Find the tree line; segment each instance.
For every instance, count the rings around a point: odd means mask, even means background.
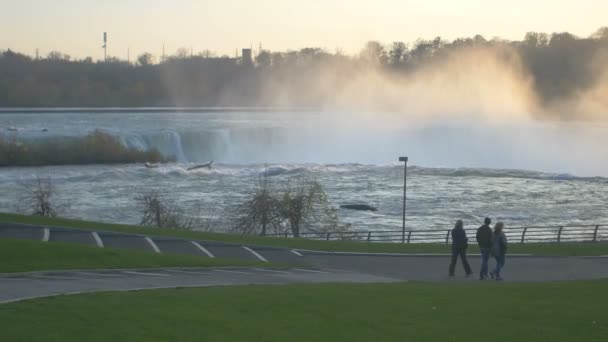
[[[447,41],[439,37],[431,40],[419,39],[412,43],[396,42],[386,45],[376,41],[369,41],[359,54],[350,56],[337,51],[331,52],[321,48],[304,48],[296,51],[274,52],[266,50],[258,51],[252,64],[226,56],[217,56],[208,50],[195,55],[183,48],[156,63],[156,57],[149,53],[141,54],[134,64],[111,56],[107,61],[94,61],[89,57],[77,61],[60,52],[54,51],[43,58],[35,58],[9,50],[0,53],[0,106],[13,107],[37,107],[84,106],[88,107],[175,106],[319,106],[325,104],[336,90],[346,87],[353,76],[364,70],[374,69],[388,75],[406,76],[445,58],[455,51],[480,48],[514,52],[519,59],[525,72],[532,77],[534,90],[542,102],[547,103],[575,95],[593,86],[601,75],[598,71],[608,69],[608,26],[588,37],[577,37],[567,32],[550,34],[530,32],[520,41],[508,41],[496,38],[488,39],[480,35]]]

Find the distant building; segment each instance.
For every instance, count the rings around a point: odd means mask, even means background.
[[[243,49],[242,50],[242,54],[241,59],[242,65],[246,65],[249,66],[253,65],[252,51],[253,50],[249,48],[245,48]]]

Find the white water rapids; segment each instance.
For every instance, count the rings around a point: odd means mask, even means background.
[[[0,168],[0,211],[15,211],[15,198],[21,190],[17,183],[40,176],[52,178],[67,206],[63,216],[112,222],[137,223],[140,219],[133,197],[149,189],[158,189],[187,209],[203,204],[211,216],[221,217],[251,194],[260,173],[269,167],[276,171],[271,181],[279,186],[295,176],[321,181],[334,207],[347,203],[364,203],[379,207],[377,212],[338,211],[340,219],[362,230],[400,229],[401,221],[401,202],[403,187],[403,166],[396,162],[400,155],[409,155],[407,226],[412,229],[425,229],[449,226],[457,219],[464,219],[467,224],[476,225],[486,216],[506,221],[507,225],[585,223],[608,223],[608,149],[608,126],[596,123],[564,123],[531,121],[499,122],[410,120],[401,114],[383,113],[259,112],[152,113],[137,111],[123,113],[76,113],[0,113],[0,129],[3,135],[21,139],[58,139],[86,134],[98,129],[114,134],[126,145],[142,149],[157,148],[162,154],[174,156],[178,161],[150,170],[140,164],[120,165],[57,166],[37,168]],[[187,171],[188,166],[215,160],[213,170]],[[218,223],[217,230],[223,230],[225,223]]]

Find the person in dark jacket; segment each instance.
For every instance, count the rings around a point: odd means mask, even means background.
[[[471,275],[472,271],[470,266],[467,260],[466,253],[468,246],[468,239],[465,231],[463,227],[463,220],[458,220],[455,225],[451,232],[452,240],[452,252],[451,261],[449,269],[449,276],[453,278],[457,260],[460,255],[464,269],[466,273],[467,277]]]
[[[476,234],[476,239],[481,253],[481,257],[480,280],[484,280],[488,278],[488,264],[491,253],[493,242],[493,233],[491,227],[490,229],[491,219],[487,217],[484,220],[484,224],[479,227]]]
[[[494,232],[494,236],[492,250],[492,254],[494,255],[496,262],[496,268],[490,274],[492,278],[498,281],[503,280],[500,273],[505,264],[506,255],[507,251],[507,239],[505,233],[503,232],[504,226],[503,222],[499,222],[495,224]]]

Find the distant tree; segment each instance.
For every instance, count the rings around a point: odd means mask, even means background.
[[[451,44],[454,47],[469,47],[475,45],[475,43],[473,39],[471,38],[458,38],[454,40],[453,40]]]
[[[382,65],[387,63],[388,57],[385,49],[379,42],[375,41],[369,41],[364,48],[361,53],[361,58],[366,61],[372,64],[377,65]]]
[[[594,39],[604,41],[608,41],[608,26],[606,27],[602,27],[595,32],[595,33],[591,35],[591,38]]]
[[[389,54],[389,63],[392,65],[398,65],[402,63],[406,55],[407,51],[407,47],[405,43],[401,42],[393,42]]]
[[[543,47],[547,45],[549,41],[549,37],[546,33],[528,32],[527,32],[524,38],[524,39],[523,43],[531,47]]]
[[[444,47],[445,43],[445,42],[442,38],[438,36],[432,41],[433,53],[437,52],[439,50]]]
[[[300,55],[298,51],[288,51],[282,54],[282,58],[284,62],[284,64],[290,66],[294,66],[298,64],[299,56]]]
[[[62,53],[58,51],[52,51],[48,53],[47,58],[49,60],[56,61],[65,60],[69,61],[70,60],[70,56],[69,55],[65,55]]]
[[[424,62],[430,60],[433,55],[433,42],[427,40],[419,39],[415,42],[414,46],[410,52],[410,56],[414,63],[419,64]]]
[[[261,50],[258,54],[255,59],[256,63],[259,67],[264,67],[262,68],[270,67],[272,62],[272,57],[271,53],[267,50]]]
[[[271,64],[276,67],[280,67],[284,65],[285,61],[285,57],[284,57],[283,53],[279,52],[273,52],[271,55],[271,60],[272,60]]]
[[[151,53],[147,52],[144,53],[138,56],[137,61],[139,65],[144,66],[152,65],[154,62],[154,57]]]
[[[190,55],[190,50],[184,47],[182,47],[178,49],[176,53],[175,58],[180,59],[187,59]]]
[[[108,64],[127,64],[127,62],[126,60],[122,60],[118,57],[114,56],[107,56],[106,60],[104,62]]]
[[[487,43],[487,40],[481,35],[478,34],[473,37],[474,44],[481,45]]]
[[[576,36],[567,32],[564,32],[560,33],[553,33],[550,38],[549,45],[555,46],[558,45],[562,45],[562,46],[571,44],[577,40]]]
[[[214,58],[218,55],[216,53],[210,50],[206,49],[202,51],[198,54],[199,57],[206,58]]]
[[[15,52],[10,49],[7,49],[7,50],[1,53],[0,56],[2,59],[14,61],[31,61],[30,57],[24,54],[18,53]]]
[[[297,64],[302,65],[313,65],[317,63],[322,61],[327,55],[324,49],[320,48],[312,47],[308,47],[300,50],[296,53]]]

